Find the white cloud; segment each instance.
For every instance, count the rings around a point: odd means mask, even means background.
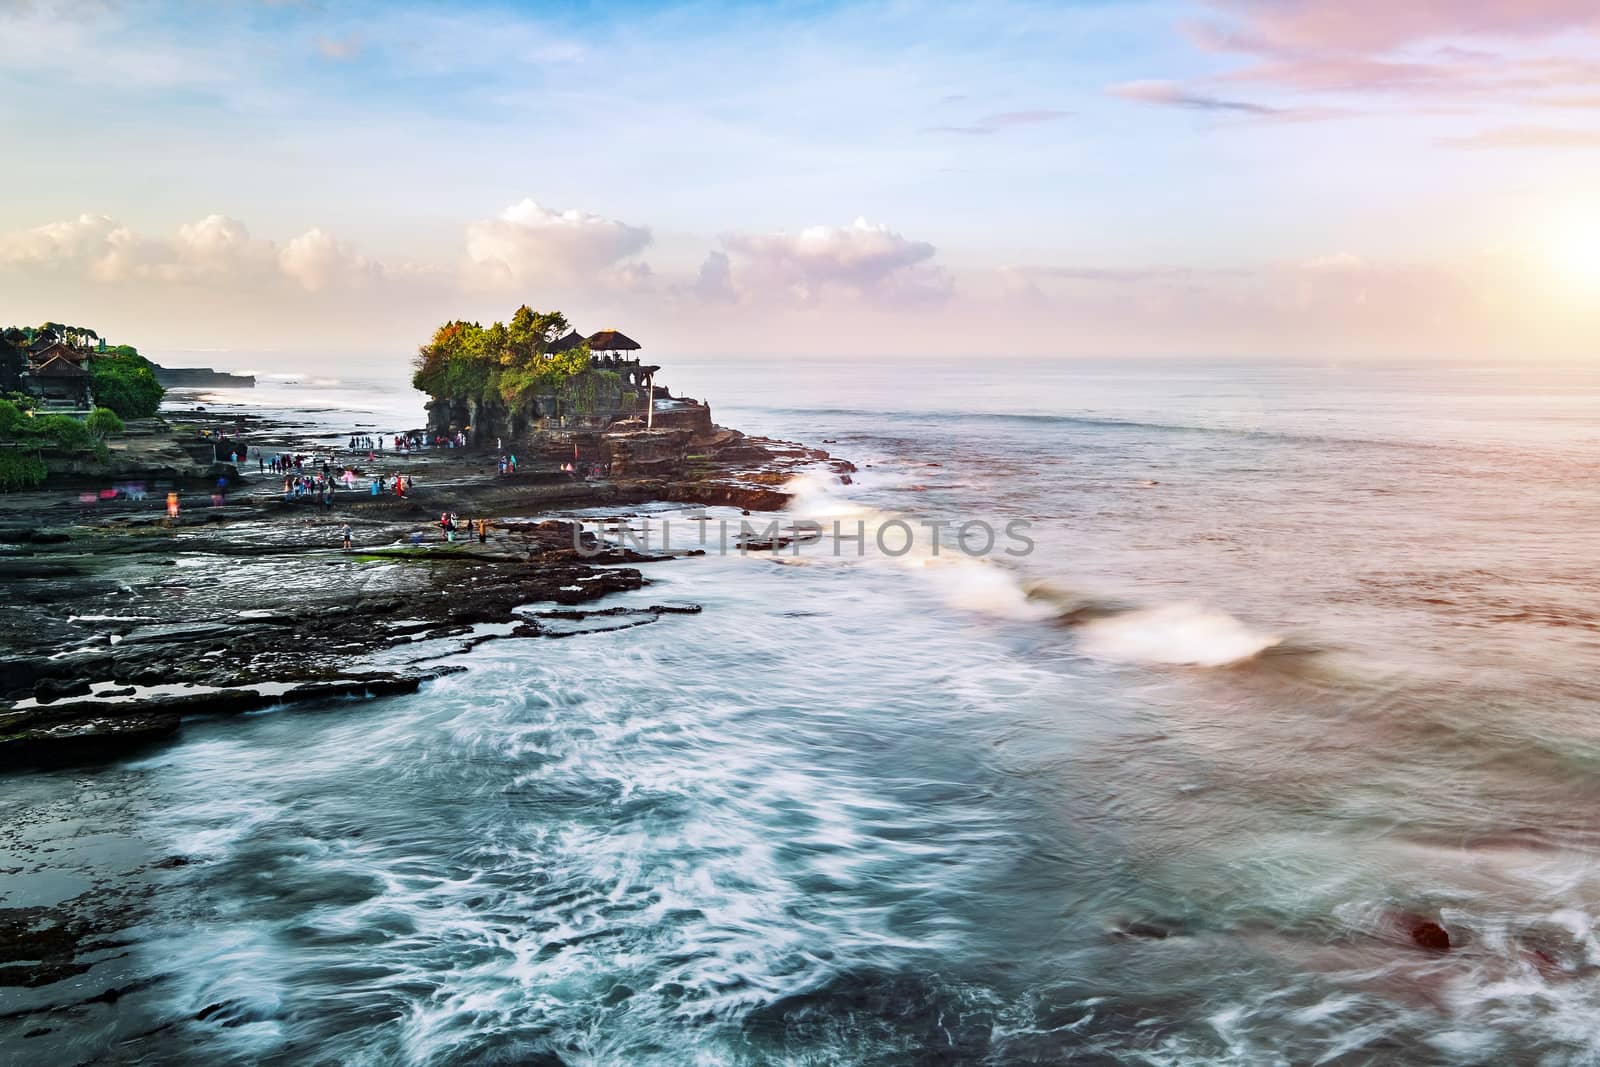
[[[118,229],[117,222],[106,216],[85,213],[76,219],[46,224],[21,232],[0,236],[0,266],[27,266],[48,268],[89,259],[97,252],[105,249],[109,235]]]
[[[107,216],[84,214],[73,220],[52,223],[0,237],[0,268],[19,268],[75,276],[83,280],[110,284],[136,282],[177,286],[246,287],[253,289],[288,283],[309,292],[366,284],[391,273],[384,265],[357,254],[317,227],[282,245],[253,237],[242,221],[216,213],[179,227],[172,237],[145,236]]]
[[[316,292],[344,285],[360,285],[381,279],[387,271],[381,264],[353,252],[320,228],[314,228],[288,242],[277,255],[278,266],[284,275],[308,291]]]
[[[695,296],[709,303],[734,303],[737,299],[737,294],[733,286],[730,259],[725,252],[711,251],[701,266],[695,281],[690,288]]]
[[[516,284],[528,282],[565,283],[605,281],[629,286],[649,277],[648,264],[626,261],[642,252],[652,241],[650,229],[576,210],[557,212],[546,208],[529,198],[508,207],[497,218],[472,222],[467,228],[467,255],[477,274],[486,281]]]
[[[782,295],[801,303],[814,303],[829,288],[894,302],[920,302],[942,299],[951,289],[948,275],[929,263],[936,251],[931,243],[910,240],[884,226],[858,218],[851,226],[813,226],[792,234],[728,234],[721,241],[734,263],[730,276],[742,296]]]
[[[360,39],[353,35],[343,38],[324,36],[318,38],[317,43],[318,52],[323,58],[333,61],[352,60],[361,54],[362,46]]]

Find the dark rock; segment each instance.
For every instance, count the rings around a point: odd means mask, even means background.
[[[180,727],[180,715],[170,712],[133,712],[111,711],[111,706],[86,701],[57,706],[35,715],[13,714],[0,723],[0,771],[37,766],[52,766],[119,756],[172,735]]]
[[[415,692],[423,682],[433,676],[425,675],[352,679],[300,685],[286,694],[286,699],[304,701],[342,697],[373,697]]]
[[[67,542],[71,540],[70,536],[64,532],[54,531],[45,531],[29,528],[0,531],[0,543],[19,544],[55,544]]]
[[[109,654],[95,653],[53,659],[46,656],[8,655],[0,658],[0,690],[9,693],[30,691],[40,678],[73,679],[84,677],[103,677],[111,674],[113,660]]]
[[[162,624],[136,627],[122,638],[124,644],[186,641],[208,639],[228,640],[235,636],[240,628],[237,624],[226,622],[199,621],[195,622]]]
[[[77,925],[60,923],[37,909],[0,909],[0,986],[37,988],[87,972],[91,964],[77,962],[76,957],[87,931]]]
[[[1115,937],[1131,939],[1152,940],[1164,940],[1170,937],[1180,935],[1186,931],[1181,920],[1166,918],[1157,918],[1131,921],[1116,928],[1112,932]]]
[[[92,689],[91,683],[85,678],[69,679],[44,678],[35,683],[33,691],[36,700],[41,704],[47,704],[62,698],[88,695]]]
[[[1418,947],[1437,952],[1448,952],[1451,947],[1451,940],[1447,931],[1438,923],[1431,920],[1424,919],[1414,923],[1410,930],[1411,939]]]

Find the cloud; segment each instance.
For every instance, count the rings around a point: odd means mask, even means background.
[[[1240,112],[1253,115],[1268,116],[1281,114],[1283,110],[1254,103],[1192,93],[1174,82],[1159,80],[1139,80],[1112,85],[1106,91],[1109,95],[1152,105],[1208,111]]]
[[[1532,148],[1593,149],[1600,148],[1600,129],[1580,129],[1534,125],[1503,126],[1468,136],[1439,138],[1436,143],[1444,147],[1489,149],[1500,148]]]
[[[1589,95],[1587,96],[1574,96],[1539,98],[1530,102],[1543,106],[1556,108],[1586,110],[1600,110],[1600,95]]]
[[[830,289],[889,303],[925,303],[943,301],[952,287],[947,273],[929,263],[936,251],[931,243],[910,240],[880,224],[876,225],[859,218],[851,226],[814,226],[795,233],[754,234],[732,233],[721,240],[730,261],[730,275],[741,296],[784,299],[804,305],[813,304]]]
[[[1110,95],[1145,104],[1176,109],[1235,115],[1245,120],[1258,120],[1280,123],[1318,122],[1359,116],[1361,112],[1346,108],[1322,107],[1278,107],[1195,92],[1173,82],[1160,80],[1141,80],[1109,86],[1106,91]]]
[[[1387,0],[1210,0],[1222,20],[1185,24],[1189,38],[1206,51],[1253,57],[1253,64],[1210,78],[1215,83],[1245,83],[1300,93],[1369,93],[1469,97],[1486,104],[1502,102],[1506,93],[1570,89],[1575,85],[1600,83],[1600,66],[1583,55],[1541,54],[1532,50],[1544,39],[1571,41],[1579,30],[1600,30],[1600,15],[1590,0],[1483,0],[1469,5],[1450,0],[1393,3]],[[1481,41],[1510,47],[1512,51],[1477,46]]]
[[[928,133],[952,133],[965,135],[988,136],[1009,128],[1053,122],[1071,116],[1072,112],[1052,109],[1036,109],[992,114],[982,117],[970,125],[944,125],[929,127],[922,131]]]
[[[650,229],[576,210],[558,212],[546,208],[529,198],[504,209],[497,218],[469,223],[466,237],[467,255],[477,274],[490,281],[518,284],[530,281],[562,283],[591,282],[604,278],[622,284],[632,284],[649,275],[647,264],[622,262],[642,252],[653,241]]]
[[[342,286],[362,287],[383,279],[387,272],[382,264],[355,253],[320,228],[314,228],[288,242],[277,255],[278,267],[284,275],[308,292],[318,292]]]
[[[695,281],[690,288],[694,295],[705,302],[726,304],[735,302],[739,298],[732,284],[731,262],[727,253],[712,250],[700,267]]]
[[[1003,273],[1013,278],[1033,280],[1052,280],[1127,285],[1154,282],[1185,283],[1204,278],[1214,278],[1235,275],[1241,272],[1229,269],[1157,265],[1131,268],[1079,266],[1009,266],[1002,269]]]
[[[1242,27],[1230,31],[1236,46],[1247,46],[1250,50],[1355,52],[1388,51],[1425,42],[1465,38],[1535,39],[1553,36],[1562,32],[1600,26],[1600,14],[1591,0],[1474,0],[1470,4],[1455,0],[1288,0],[1211,0],[1210,6],[1241,21]]]
[[[334,61],[342,61],[357,58],[362,50],[362,42],[358,37],[353,35],[343,38],[320,36],[317,40],[317,50],[323,58]]]
[[[216,213],[179,227],[171,237],[143,235],[107,216],[86,214],[72,219],[0,236],[0,267],[49,272],[105,284],[136,283],[185,287],[232,287],[250,289],[286,283],[308,292],[367,285],[393,274],[382,264],[354,253],[317,227],[279,246],[274,242],[253,237],[242,221]]]
[[[108,216],[85,213],[76,219],[46,224],[24,231],[0,236],[0,266],[23,266],[41,268],[54,268],[68,263],[85,260],[104,250],[110,234],[118,229],[118,224]]]
[[[108,283],[135,280],[187,283],[209,277],[242,275],[270,263],[274,251],[270,243],[253,241],[242,222],[216,213],[180,227],[174,237],[161,238],[142,235],[106,216],[85,214],[73,220],[52,223],[0,237],[0,266],[23,266],[59,272],[75,273],[88,280]]]

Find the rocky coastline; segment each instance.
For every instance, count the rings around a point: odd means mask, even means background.
[[[789,501],[784,485],[799,473],[823,469],[846,479],[854,467],[814,448],[744,435],[703,421],[609,435],[609,476],[584,480],[559,469],[573,442],[521,442],[529,451],[514,474],[498,474],[494,448],[432,449],[374,460],[293,422],[197,407],[171,411],[149,425],[133,426],[106,466],[59,470],[41,492],[0,496],[0,580],[11,594],[11,610],[0,615],[0,771],[110,759],[175,736],[188,716],[236,714],[292,702],[352,700],[413,690],[458,667],[440,662],[486,640],[559,637],[639,625],[700,610],[693,604],[657,603],[625,608],[596,606],[609,594],[648,588],[650,570],[698,552],[643,553],[604,542],[569,516],[598,509],[623,524],[639,505],[659,502],[777,512]],[[330,508],[283,498],[280,476],[258,470],[258,457],[284,453],[323,456],[357,471],[359,489],[339,489]],[[488,540],[443,538],[437,520],[442,511],[489,520]],[[367,492],[369,475],[399,471],[414,481],[405,497]],[[248,441],[244,460],[233,464],[218,439]],[[112,481],[146,487],[132,494],[93,488]],[[165,492],[180,492],[180,515],[168,517]],[[342,551],[338,534],[349,523],[354,550]],[[220,477],[229,484],[224,501],[209,495]]]
[[[159,364],[151,364],[157,380],[164,387],[169,389],[214,388],[248,388],[256,385],[255,375],[218,371],[211,368],[187,367],[166,367]]]

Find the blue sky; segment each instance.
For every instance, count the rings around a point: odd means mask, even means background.
[[[1600,204],[1600,37],[1587,2],[1307,0],[1128,3],[483,4],[0,0],[0,121],[15,146],[0,177],[0,319],[78,319],[161,345],[297,346],[314,323],[332,346],[411,345],[440,317],[505,315],[522,300],[652,332],[666,351],[760,348],[805,352],[843,323],[868,351],[960,350],[967,329],[1028,339],[1060,354],[1430,355],[1471,349],[1582,354],[1597,337],[1583,244]]]

